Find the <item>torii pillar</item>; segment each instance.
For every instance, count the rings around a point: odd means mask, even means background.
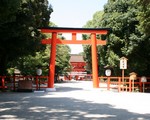
[[[44,39],[42,40],[42,44],[51,44],[51,52],[49,70],[48,85],[46,91],[56,91],[55,87],[54,86],[55,72],[55,68],[56,52],[56,48],[57,44],[91,44],[92,46],[91,50],[92,54],[92,69],[93,83],[93,87],[95,88],[99,88],[98,70],[97,50],[97,45],[106,45],[106,41],[102,40],[97,40],[96,37],[97,34],[103,34],[107,35],[110,30],[110,28],[70,28],[52,27],[43,27],[45,28],[41,28],[41,32],[44,33],[51,33],[52,35],[52,39]],[[57,36],[58,33],[71,33],[72,35],[72,39],[70,40],[60,40]],[[76,38],[77,33],[83,34],[81,33],[87,34],[85,33],[91,34],[91,39],[87,40],[77,40]]]

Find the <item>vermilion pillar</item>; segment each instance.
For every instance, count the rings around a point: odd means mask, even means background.
[[[52,36],[51,48],[50,59],[49,71],[48,86],[47,91],[50,91],[48,90],[53,91],[54,90],[55,91],[54,85],[55,73],[55,67],[56,53],[56,46],[57,34],[58,33],[54,32],[53,31]]]
[[[98,68],[97,55],[97,48],[96,37],[96,33],[92,33],[91,36],[91,38],[92,42],[91,40],[92,44],[92,49],[91,47],[92,53],[92,67],[93,81],[93,87],[95,88],[99,88],[98,72]]]

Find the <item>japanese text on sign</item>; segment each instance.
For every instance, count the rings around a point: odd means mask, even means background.
[[[127,69],[127,59],[124,57],[123,56],[120,60],[120,69]]]

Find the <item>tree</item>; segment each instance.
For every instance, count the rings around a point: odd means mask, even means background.
[[[105,47],[106,46],[99,46],[101,45],[97,46],[98,61],[99,75],[103,75],[104,73],[104,67],[106,63],[105,56],[106,56]],[[88,21],[87,21],[86,25],[83,26],[86,28],[98,28],[102,25],[101,24],[102,17],[104,13],[103,11],[98,11],[93,15],[93,19]],[[87,66],[87,70],[90,74],[92,70],[92,66],[91,53],[91,46],[89,45],[83,45],[84,55],[83,53],[84,59],[85,60],[87,64],[86,68]],[[86,34],[85,34],[82,36],[84,40],[90,39],[90,35]],[[97,34],[97,39],[100,39],[104,36],[98,35]]]
[[[140,28],[143,32],[144,33],[146,34],[146,37],[150,37],[150,30],[149,32],[150,24],[150,1],[148,0],[137,0],[139,1],[135,1],[135,5],[136,3],[139,7],[139,9],[140,11],[138,15],[139,15],[138,18],[140,22]]]
[[[49,62],[50,50],[50,46],[46,46],[46,49],[44,51],[42,50],[38,52],[35,53],[35,55],[31,55],[23,56],[12,62],[11,61],[10,67],[11,65],[11,69],[9,69],[10,72],[8,73],[12,74],[15,69],[19,69],[20,70],[22,75],[36,75],[36,69],[40,67],[41,68],[43,72],[42,71],[42,75],[48,75]],[[11,70],[13,71],[10,71]]]
[[[139,20],[143,18],[140,15],[141,7],[136,4],[135,5],[136,0],[130,0],[126,1],[122,0],[108,0],[108,2],[104,7],[104,14],[100,17],[95,18],[99,20],[95,21],[93,17],[93,20],[87,22],[87,27],[102,27],[112,28],[112,32],[109,37],[107,41],[107,45],[98,47],[98,51],[99,65],[101,69],[100,75],[102,75],[104,65],[112,66],[114,73],[113,75],[121,75],[121,73],[119,67],[119,59],[123,56],[127,57],[128,59],[128,69],[125,71],[127,76],[130,72],[134,71],[138,73],[138,75],[149,75],[150,65],[148,61],[150,60],[150,56],[149,51],[150,53],[150,49],[148,46],[150,45],[149,34],[146,34],[150,31],[144,32],[144,30],[146,30],[146,27],[142,27],[145,29],[141,30],[142,22]],[[90,47],[87,51],[87,46],[85,50],[86,58],[87,59],[91,58],[90,57]],[[90,36],[82,36],[86,39]],[[149,13],[148,7],[145,12],[147,13],[148,12]],[[148,27],[149,23],[145,22]],[[104,37],[102,36],[97,36],[100,37]]]
[[[2,75],[6,74],[6,69],[10,66],[8,66],[11,61],[16,60],[20,57],[23,56],[29,55],[29,54],[33,55],[34,54],[38,51],[45,48],[46,47],[42,46],[40,42],[43,36],[41,34],[38,29],[40,27],[48,26],[50,15],[53,10],[52,10],[51,6],[48,6],[48,4],[47,0],[1,0],[0,3],[0,18],[1,16],[0,25],[0,39],[1,37],[0,44],[0,75]]]
[[[52,46],[47,45],[45,50],[43,51],[36,52],[36,54],[34,56],[30,55],[22,57],[21,57],[16,61],[12,62],[11,66],[13,67],[11,68],[15,68],[20,70],[22,75],[36,75],[36,70],[39,66],[41,68],[43,72],[42,71],[42,75],[48,75],[49,69],[50,51],[50,47]],[[70,54],[71,50],[70,50],[69,46],[65,45],[57,45],[56,60],[55,72],[56,76],[58,76],[62,74],[66,74],[69,70],[70,66],[69,60],[70,58]]]
[[[116,70],[118,73],[119,75],[119,70],[117,70],[119,68],[119,60],[117,59],[123,56],[124,56],[128,58],[128,69],[125,71],[128,73],[134,71],[138,73],[138,75],[149,75],[148,71],[150,67],[150,64],[148,63],[149,59],[149,54],[148,54],[150,50],[148,46],[150,45],[150,43],[148,40],[148,38],[144,37],[144,34],[139,28],[140,23],[138,18],[138,14],[140,10],[138,6],[135,4],[134,4],[133,0],[126,1],[122,0],[117,1],[111,0],[109,0],[107,4],[105,5],[104,10],[104,15],[102,21],[102,25],[105,27],[111,27],[112,29],[112,33],[110,36],[110,40],[107,45],[107,54],[108,64],[112,64],[110,61],[114,62],[114,63],[117,67]],[[113,53],[115,57],[112,58],[110,57],[112,53]],[[118,62],[118,66],[117,63],[117,62],[114,61],[118,61]],[[145,47],[142,46],[145,45]],[[142,51],[141,49],[142,47]]]
[[[36,73],[36,69],[40,67],[43,70],[42,75],[48,75],[49,71],[50,55],[50,51],[51,47],[50,45],[46,45],[46,49],[44,50],[45,51],[41,50],[34,55],[29,55],[22,57],[21,57],[16,61],[11,62],[10,66],[13,68],[19,69],[20,70],[22,75],[35,75]],[[56,54],[56,62],[55,71],[55,75],[58,76],[62,74],[67,74],[67,73],[70,69],[70,62],[69,64],[70,54],[71,50],[70,50],[69,46],[65,45],[57,45]],[[64,39],[66,39],[61,35],[63,34],[59,34],[58,37],[59,38],[63,40]],[[51,34],[45,34],[46,38],[51,38]],[[48,24],[51,26],[57,26],[53,23]],[[13,70],[12,68],[11,70]]]
[[[69,61],[70,59],[70,54],[71,50],[68,45],[57,45],[56,59],[55,74],[55,75],[57,79],[59,75],[67,75],[67,71],[68,73],[71,69],[71,66]]]

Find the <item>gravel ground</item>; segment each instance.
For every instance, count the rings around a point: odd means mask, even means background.
[[[0,92],[0,120],[6,119],[9,120],[66,120],[150,120],[150,93],[138,93],[120,92],[120,93],[103,89],[92,88],[92,82],[88,81],[69,81],[71,82],[59,83],[55,84],[56,92],[44,92],[38,93],[30,92]]]

